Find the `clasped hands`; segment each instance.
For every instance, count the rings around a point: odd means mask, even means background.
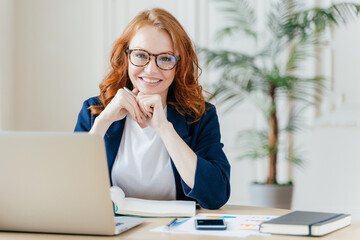
[[[111,123],[122,119],[128,114],[138,123],[141,128],[145,128],[148,124],[156,130],[161,127],[161,124],[168,122],[163,108],[161,96],[157,94],[149,95],[144,94],[140,92],[136,87],[131,91],[136,97],[136,98],[129,92],[122,88],[119,89],[114,97],[99,116],[104,120]]]

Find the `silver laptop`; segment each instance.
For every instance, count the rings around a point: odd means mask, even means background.
[[[144,221],[140,218],[114,217],[113,206],[110,196],[110,184],[104,142],[100,136],[92,135],[85,133],[42,133],[20,132],[2,132],[0,136],[0,230],[5,231],[39,232],[54,233],[100,235],[115,235],[138,225]]]

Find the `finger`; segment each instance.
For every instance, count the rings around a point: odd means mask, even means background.
[[[132,91],[135,95],[138,95],[140,91],[135,87]]]
[[[137,100],[137,103],[142,113],[146,120],[146,117],[149,117],[148,113],[141,102],[142,101]]]
[[[128,90],[124,89],[126,88],[120,88],[117,92],[115,96],[115,97],[119,98],[123,101],[125,101],[129,99],[134,98],[130,93],[132,91]]]
[[[129,98],[126,98],[126,99],[123,104],[124,108],[128,111],[133,119],[138,122],[144,122],[145,120],[145,119],[141,111],[140,110],[135,98],[133,97]]]
[[[140,108],[141,107],[143,112],[145,113],[147,117],[151,118],[152,117],[152,113],[146,109],[147,108],[143,105],[145,104],[140,104]]]
[[[136,99],[139,106],[141,110],[144,114],[146,117],[150,117],[150,116],[143,103],[145,101],[143,100],[147,98],[146,95],[141,95],[143,94],[139,93],[137,99]]]
[[[153,109],[155,105],[152,101],[144,101],[143,106],[144,104],[144,106],[147,111],[152,113],[153,111]]]
[[[148,126],[145,120],[143,123],[138,123],[141,128],[146,128]]]
[[[138,89],[136,88],[134,88],[132,92],[132,94],[137,94],[137,96],[135,100],[137,105],[138,105],[139,109],[141,113],[141,117],[142,115],[143,117],[144,122],[148,116],[144,110],[141,106],[139,102],[139,98],[140,96],[144,96],[146,95],[142,95]]]
[[[138,104],[136,103],[138,102],[132,102],[132,106],[135,116],[136,114],[136,118],[135,120],[139,123],[145,123],[145,119],[146,119]]]
[[[139,97],[140,95],[142,96],[142,100],[143,102],[147,102],[149,106],[149,102],[150,103],[150,107],[155,107],[155,105],[161,107],[162,107],[161,97],[158,95],[157,94],[153,95],[141,95],[141,94],[140,92]]]
[[[127,88],[126,87],[122,88],[130,95],[134,98],[138,97],[135,95],[137,94],[135,94]]]
[[[145,106],[143,101],[140,99],[138,99],[138,102],[140,107],[142,111],[147,117],[151,118],[152,116],[151,112],[147,110],[146,106]]]
[[[144,124],[146,121],[146,116],[142,110],[141,107],[138,102],[137,99],[132,99],[131,103],[133,108],[135,109],[136,114],[138,122],[138,123],[142,123]],[[142,125],[144,126],[142,127],[146,127],[146,125]]]
[[[132,108],[127,108],[129,114],[134,121],[138,122],[137,116],[135,110]]]

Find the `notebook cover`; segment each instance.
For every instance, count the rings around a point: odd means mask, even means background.
[[[315,224],[318,226],[327,223],[332,219],[336,217],[338,219],[337,217],[345,214],[331,213],[316,212],[300,211],[294,211],[294,212],[287,214],[275,219],[265,222],[268,224],[275,224],[296,225],[311,225]]]
[[[318,212],[298,211],[294,211],[294,212],[284,215],[272,220],[265,222],[260,225],[260,232],[275,233],[279,234],[300,235],[312,235],[312,226],[317,227],[338,221],[351,215],[346,214],[330,213]],[[308,228],[301,230],[301,234],[300,232],[295,233],[293,226],[302,226]],[[334,227],[330,232],[338,229],[338,227]],[[279,231],[278,233],[280,225],[281,227],[280,233]],[[277,227],[272,229],[271,225],[272,226]]]

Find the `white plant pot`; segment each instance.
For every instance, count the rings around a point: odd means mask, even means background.
[[[293,189],[293,185],[274,185],[260,184],[250,183],[250,196],[251,204],[254,206],[277,208],[290,209],[291,207]]]

